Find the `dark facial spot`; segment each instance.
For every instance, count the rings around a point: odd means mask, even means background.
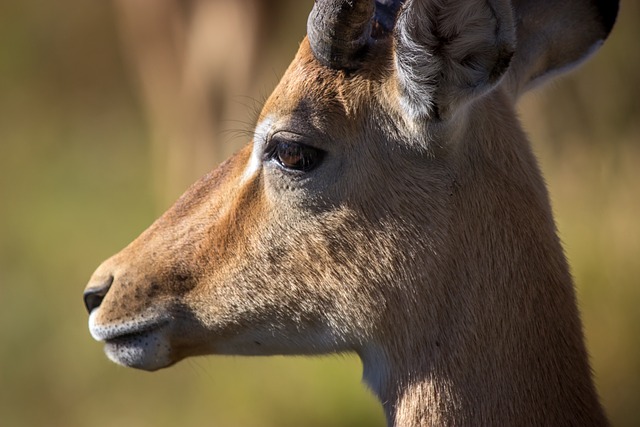
[[[147,296],[148,298],[152,298],[156,296],[159,293],[160,289],[160,285],[156,282],[152,282],[147,292]]]
[[[257,341],[254,341],[255,344],[259,346],[261,345],[261,342]]]

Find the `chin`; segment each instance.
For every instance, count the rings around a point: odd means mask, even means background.
[[[177,362],[171,358],[171,351],[169,345],[165,343],[157,333],[152,332],[136,335],[123,337],[105,341],[104,351],[108,358],[115,363],[127,367],[139,369],[147,371],[155,371],[172,365]]]

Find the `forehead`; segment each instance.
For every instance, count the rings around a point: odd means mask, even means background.
[[[305,37],[296,56],[278,85],[267,101],[260,116],[260,122],[266,117],[275,118],[276,121],[283,120],[303,121],[314,128],[321,130],[327,130],[339,124],[356,119],[363,114],[373,100],[380,86],[379,78],[374,78],[368,70],[360,70],[356,73],[350,73],[340,70],[333,70],[323,66],[315,59]]]

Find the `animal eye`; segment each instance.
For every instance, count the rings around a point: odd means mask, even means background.
[[[317,166],[324,156],[325,152],[321,150],[296,142],[283,140],[275,140],[269,157],[274,160],[282,166],[287,169],[306,172]]]

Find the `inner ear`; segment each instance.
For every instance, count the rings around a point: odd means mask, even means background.
[[[425,117],[445,120],[454,114],[458,108],[494,88],[503,77],[515,50],[515,30],[510,2],[506,0],[454,0],[447,2],[432,0],[422,2],[409,0],[400,12],[395,33],[395,59],[398,85],[403,103],[414,117]]]

